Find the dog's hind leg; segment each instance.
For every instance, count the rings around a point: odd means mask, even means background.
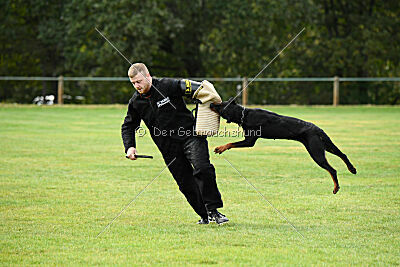
[[[333,195],[334,194],[336,194],[339,190],[340,189],[337,177],[337,173],[335,169],[329,164],[325,156],[325,149],[324,145],[318,135],[314,135],[309,137],[306,140],[302,141],[313,160],[322,168],[328,171],[332,178],[334,185]]]
[[[352,174],[356,174],[357,173],[356,169],[349,160],[347,156],[339,150],[339,149],[331,140],[328,135],[324,132],[322,132],[322,134],[321,138],[324,143],[326,151],[327,151],[341,158],[346,165],[348,169]]]

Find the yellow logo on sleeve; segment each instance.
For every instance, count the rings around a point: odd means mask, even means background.
[[[190,95],[192,91],[192,86],[190,81],[189,80],[185,80],[186,86],[185,94],[188,95]]]

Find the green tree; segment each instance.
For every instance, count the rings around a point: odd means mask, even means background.
[[[145,62],[153,75],[176,77],[220,77],[255,76],[304,26],[305,30],[259,77],[331,77],[337,75],[342,77],[355,76],[400,76],[400,65],[399,2],[392,0],[385,1],[303,0],[255,0],[251,1],[231,0],[199,0],[195,1],[161,0],[141,1],[137,0],[103,1],[85,0],[48,1],[30,0],[5,0],[0,3],[0,75],[51,76],[125,76],[129,65],[95,30],[96,26],[132,62]],[[330,102],[331,84],[321,83],[255,83],[249,86],[251,103],[312,104]],[[125,103],[134,90],[128,81],[119,83],[66,82],[66,93],[74,96],[83,94],[86,103]],[[398,85],[388,84],[352,84],[341,83],[341,103],[397,103],[400,98],[400,89]],[[17,82],[1,82],[0,101],[30,102],[35,95],[55,92],[57,83]],[[236,95],[237,84],[215,83],[224,98]]]

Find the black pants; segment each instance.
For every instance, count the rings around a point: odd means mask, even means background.
[[[205,218],[207,215],[207,210],[210,210],[223,207],[223,204],[220,193],[217,186],[214,166],[210,162],[209,158],[208,143],[206,137],[195,136],[187,138],[185,141],[170,140],[160,147],[166,164],[168,165],[174,159],[173,163],[168,167],[178,185],[180,190],[184,195],[189,203],[198,215]]]

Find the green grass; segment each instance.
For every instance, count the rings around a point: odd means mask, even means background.
[[[222,155],[211,155],[212,162],[216,167],[218,182],[225,206],[221,211],[230,218],[229,224],[221,226],[212,225],[200,226],[195,224],[198,218],[183,197],[169,172],[165,170],[155,181],[99,238],[95,236],[165,167],[160,154],[148,136],[138,138],[138,152],[154,155],[155,159],[132,162],[125,159],[120,134],[120,126],[126,110],[125,106],[87,106],[43,107],[2,105],[0,109],[0,180],[1,187],[0,256],[2,265],[133,265],[154,264],[171,265],[258,265],[273,264],[296,265],[349,265],[396,265],[400,263],[400,196],[400,107],[266,107],[272,111],[314,122],[326,131],[337,146],[346,154],[359,171],[357,175],[350,174],[339,158],[329,154],[328,159],[333,167],[337,169],[341,189],[337,195],[332,194],[333,184],[329,174],[314,163],[300,143],[284,140],[259,140],[254,148],[230,150]],[[229,164],[224,156],[259,189],[270,202],[288,218],[305,237],[303,238],[263,200]],[[209,137],[210,150],[217,146],[240,138]],[[226,125],[232,130],[235,125]]]

